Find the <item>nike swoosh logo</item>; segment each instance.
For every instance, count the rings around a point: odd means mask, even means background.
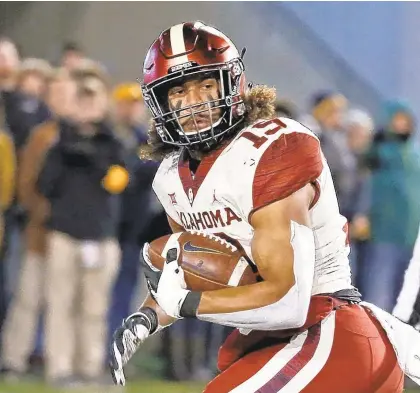
[[[199,246],[192,245],[190,240],[183,245],[183,250],[189,252],[203,252],[217,254],[223,255],[227,255],[227,254],[221,251],[216,250],[207,248],[199,247]]]

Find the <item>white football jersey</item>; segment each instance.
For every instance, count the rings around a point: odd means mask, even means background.
[[[264,206],[288,196],[310,182],[315,186],[316,196],[310,210],[312,225],[316,248],[316,259],[312,294],[329,293],[344,289],[352,288],[348,255],[347,220],[340,215],[335,191],[329,167],[320,149],[319,140],[311,131],[296,121],[285,118],[277,118],[272,120],[259,121],[243,129],[234,139],[205,157],[194,174],[190,172],[188,160],[183,149],[168,155],[162,162],[154,179],[153,188],[168,215],[186,230],[197,230],[215,234],[223,234],[239,243],[252,261],[251,246],[253,229],[249,222],[253,212]]]

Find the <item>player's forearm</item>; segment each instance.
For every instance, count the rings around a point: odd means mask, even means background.
[[[158,330],[165,327],[170,325],[177,320],[177,319],[167,315],[151,296],[149,293],[140,308],[144,307],[148,307],[155,311],[157,315],[158,319],[158,326],[159,324]]]
[[[287,279],[282,282],[274,283],[265,281],[251,285],[235,287],[212,291],[203,292],[201,298],[198,309],[198,314],[210,314],[229,313],[239,311],[250,310],[266,306],[274,303],[284,297],[294,284],[293,277],[288,280]]]
[[[259,273],[264,281],[252,285],[228,288],[214,291],[204,292],[202,295],[198,310],[198,314],[219,313],[227,313],[239,311],[250,310],[262,307],[275,303],[285,296],[295,283],[294,266],[294,253],[290,241],[290,231],[287,227],[287,231],[273,236],[270,231],[256,232],[252,241],[251,247],[253,257],[257,264]]]

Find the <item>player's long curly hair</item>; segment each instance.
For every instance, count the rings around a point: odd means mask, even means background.
[[[229,138],[233,137],[242,129],[260,119],[272,119],[275,115],[276,89],[265,85],[257,85],[250,88],[243,98],[246,108],[245,118],[240,127],[234,133],[230,134]],[[152,160],[161,160],[166,155],[174,151],[179,149],[179,147],[163,143],[156,130],[155,123],[151,120],[148,136],[148,140],[147,144],[141,147],[139,153],[140,158]]]

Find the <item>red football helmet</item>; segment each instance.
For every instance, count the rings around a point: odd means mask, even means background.
[[[245,107],[242,98],[246,86],[242,57],[230,39],[220,31],[199,21],[187,23],[178,24],[162,32],[149,49],[144,62],[142,90],[145,102],[152,113],[158,133],[163,142],[179,146],[187,146],[196,145],[200,147],[211,146],[223,135],[234,129],[244,119]],[[209,78],[216,78],[219,83],[220,94],[218,98],[181,108],[170,108],[168,101],[168,91],[172,86],[181,85],[189,78]],[[209,112],[212,120],[212,110],[221,108],[221,117],[212,123],[210,127],[203,129],[198,128],[195,116],[203,112]],[[196,130],[192,132],[185,132],[179,120],[185,117],[192,117]]]

